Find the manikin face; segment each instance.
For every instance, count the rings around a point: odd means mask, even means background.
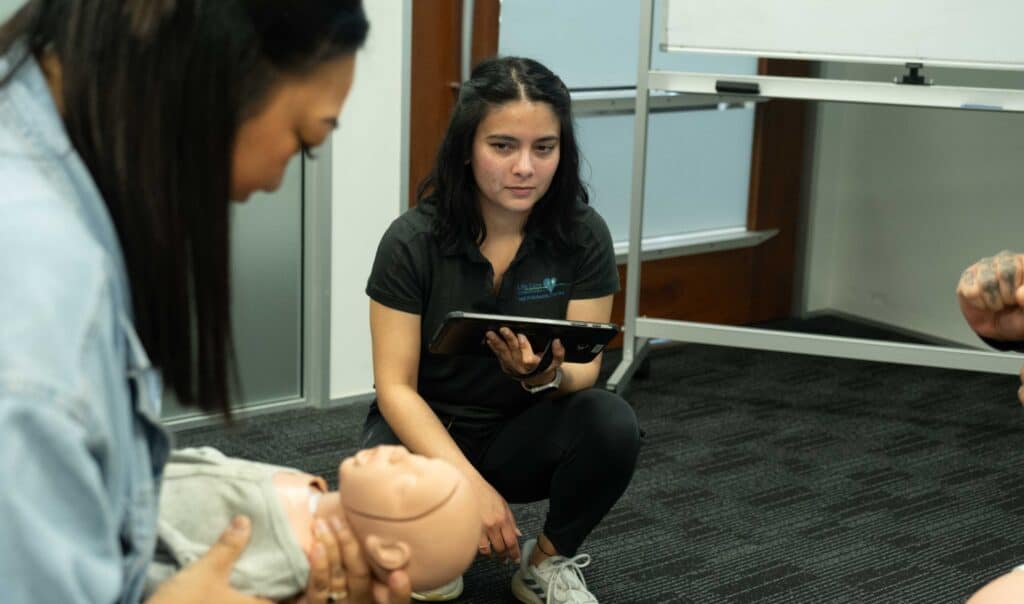
[[[471,163],[481,203],[508,212],[529,212],[548,190],[560,160],[560,122],[548,103],[517,100],[492,108],[478,126],[474,137]]]
[[[363,450],[342,462],[339,471],[339,484],[343,485],[342,489],[345,506],[351,510],[378,518],[401,520],[422,516],[438,507],[448,499],[459,482],[460,476],[452,466],[443,462],[412,454],[402,446],[380,446]]]
[[[325,63],[306,76],[289,78],[272,89],[269,98],[256,114],[243,121],[237,133],[232,157],[231,196],[232,201],[244,201],[256,191],[274,191],[280,186],[286,168],[291,158],[305,147],[310,149],[319,146],[337,126],[340,112],[351,87],[354,75],[355,56],[349,55]]]
[[[387,571],[401,569],[407,572],[414,590],[433,589],[450,581],[464,572],[474,558],[481,533],[480,516],[475,497],[465,477],[449,463],[412,454],[400,446],[379,446],[359,452],[342,462],[339,471],[339,485],[345,516],[354,534],[362,544],[371,568],[379,580],[387,582]]]

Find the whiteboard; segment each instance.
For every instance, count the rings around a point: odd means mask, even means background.
[[[662,43],[667,49],[741,54],[768,57],[888,63],[920,62],[929,65],[999,69],[1024,69],[1024,38],[1019,30],[1024,20],[1024,0],[846,0],[668,0]]]

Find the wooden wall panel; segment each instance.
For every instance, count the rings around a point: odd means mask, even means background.
[[[748,229],[779,229],[779,234],[755,249],[750,323],[786,317],[791,313],[795,271],[795,260],[802,186],[807,103],[802,101],[775,100],[758,105],[755,121],[748,220]],[[760,61],[760,72],[779,76],[808,77],[810,66],[808,62],[771,59]]]
[[[457,94],[458,86],[461,80],[462,22],[462,0],[421,0],[413,3],[413,28],[412,37],[409,180],[410,186],[410,206],[415,205],[416,189],[432,168],[436,152],[442,140]],[[500,6],[500,0],[476,0],[474,4],[473,33],[471,44],[472,65],[497,53]]]
[[[670,319],[727,324],[741,324],[747,322],[751,313],[754,261],[754,252],[750,248],[675,258],[646,261],[641,266],[641,291],[639,315]],[[620,264],[619,273],[622,290],[613,300],[612,322],[622,324],[624,315],[624,298],[627,268]],[[611,342],[612,349],[621,346],[621,335]]]
[[[496,55],[498,51],[499,35],[500,0],[475,0],[474,4],[473,35],[471,51],[472,63],[474,66],[482,60]]]
[[[410,205],[414,205],[417,187],[431,170],[436,152],[444,134],[455,97],[453,87],[458,83],[460,75],[461,23],[461,0],[420,0],[413,2],[412,46],[410,94],[409,173]]]

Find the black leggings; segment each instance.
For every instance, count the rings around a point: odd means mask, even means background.
[[[572,556],[626,489],[634,472],[639,448],[639,431],[635,414],[627,402],[619,396],[606,390],[591,388],[561,398],[540,400],[515,417],[498,420],[481,420],[439,416],[455,442],[481,475],[510,503],[524,503],[551,499],[543,531],[562,555]],[[384,444],[401,444],[374,403],[363,427],[362,447]]]

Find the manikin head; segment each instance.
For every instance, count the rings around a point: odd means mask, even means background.
[[[474,558],[481,530],[479,511],[466,478],[450,464],[411,453],[403,447],[385,445],[361,451],[343,461],[339,469],[339,489],[348,524],[361,543],[368,562],[379,578],[385,580],[389,571],[403,569],[408,573],[413,589],[419,591],[433,589],[450,581],[462,574]]]

